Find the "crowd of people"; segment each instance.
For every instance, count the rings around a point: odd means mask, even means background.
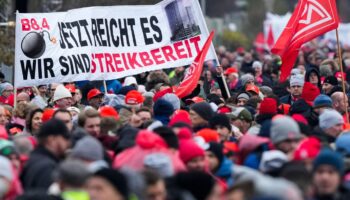
[[[267,51],[246,50],[242,48],[229,52],[223,46],[216,48],[220,66],[213,61],[206,62],[198,85],[189,96],[181,99],[174,94],[173,87],[181,83],[187,67],[153,71],[117,80],[106,81],[106,87],[100,81],[84,81],[68,83],[56,83],[16,89],[0,75],[0,198],[6,200],[32,200],[48,199],[81,200],[249,200],[257,199],[280,200],[350,200],[350,125],[348,121],[348,93],[343,93],[342,77],[350,82],[350,53],[344,50],[343,57],[344,73],[340,72],[337,54],[331,49],[318,43],[309,43],[302,48],[289,79],[283,83],[278,83],[281,60]],[[349,92],[347,82],[344,89]]]

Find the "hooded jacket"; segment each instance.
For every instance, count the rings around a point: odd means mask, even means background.
[[[320,92],[322,88],[321,84],[321,80],[320,73],[318,69],[314,67],[310,67],[306,72],[305,77],[305,82],[310,82],[310,76],[312,72],[316,73],[316,74],[318,78],[318,84],[317,86],[320,90]]]

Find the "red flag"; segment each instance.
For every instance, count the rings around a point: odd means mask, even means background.
[[[335,0],[300,0],[298,3],[296,8],[281,35],[274,46],[271,51],[272,53],[277,54],[281,56],[282,62],[280,81],[285,81],[289,75],[294,65],[296,59],[298,55],[299,50],[302,44],[311,40],[321,35],[338,27],[339,21]]]
[[[208,51],[212,41],[214,35],[214,31],[212,31],[209,36],[204,45],[202,49],[198,54],[191,65],[187,70],[184,78],[178,87],[174,88],[174,93],[180,98],[186,97],[187,96],[192,93],[192,92],[197,86],[203,67],[204,62]]]
[[[266,40],[266,42],[268,49],[272,49],[272,48],[274,44],[274,38],[273,34],[272,25],[269,26],[268,34]]]

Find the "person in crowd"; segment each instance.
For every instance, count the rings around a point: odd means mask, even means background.
[[[57,109],[66,109],[71,106],[72,106],[72,96],[69,90],[62,85],[58,85],[56,88],[56,89],[53,96],[54,108]]]
[[[338,83],[337,79],[333,76],[327,76],[323,82],[322,86],[322,90],[323,94],[330,96],[336,91],[338,90],[339,91]]]
[[[101,127],[100,128],[101,122],[101,118],[100,113],[96,110],[92,108],[90,109],[88,109],[79,114],[78,121],[78,125],[82,128],[90,135],[94,137],[98,137],[100,135]]]
[[[320,95],[316,97],[313,103],[313,109],[316,113],[320,114],[326,109],[331,109],[333,105],[332,99],[328,96],[323,94],[320,94]]]
[[[321,129],[325,135],[324,135],[327,140],[328,141],[332,143],[333,143],[343,130],[344,120],[342,116],[335,110],[334,110],[328,109],[330,110],[325,110],[319,117],[319,125]]]
[[[271,126],[270,135],[271,142],[275,145],[276,149],[281,151],[288,155],[292,155],[296,149],[302,137],[299,126],[298,125],[291,117],[286,116],[282,116],[272,120]]]
[[[39,85],[37,88],[36,95],[31,101],[31,103],[35,104],[37,106],[42,109],[43,109],[48,106],[48,102],[47,91],[48,93],[47,85]]]
[[[231,123],[234,127],[238,128],[241,133],[245,134],[249,129],[252,126],[253,118],[251,114],[246,108],[242,107],[237,107],[231,112],[226,114],[229,118]]]
[[[342,191],[341,186],[341,181],[344,171],[344,164],[341,156],[332,150],[324,147],[314,161],[313,166],[313,175],[312,179],[314,187],[315,192],[313,196],[314,199],[319,200],[326,199],[333,200],[338,199],[343,200],[350,198],[350,194],[346,191]]]
[[[23,132],[25,134],[34,135],[32,136],[37,136],[42,125],[43,110],[40,108],[38,108],[33,110],[28,114],[27,115],[25,123],[25,128]]]
[[[340,92],[334,92],[331,97],[332,101],[333,109],[334,109],[340,113],[342,115],[344,115],[348,106],[348,98],[344,93]]]
[[[155,172],[148,170],[147,170],[142,173],[146,186],[145,190],[146,196],[146,200],[166,200],[167,198],[167,193],[166,184],[162,177],[160,176]]]
[[[189,112],[192,124],[195,132],[200,130],[200,129],[209,127],[209,122],[212,117],[214,113],[209,103],[203,102],[192,105],[190,108],[190,112]]]
[[[113,169],[104,168],[94,173],[90,179],[88,181],[87,186],[91,199],[106,200],[108,199],[113,200],[128,200],[129,196],[129,190],[127,182],[125,175],[118,171]]]
[[[0,103],[4,104],[9,96],[14,93],[14,90],[13,85],[7,82],[5,82],[0,84]]]
[[[69,132],[71,132],[73,129],[72,115],[71,114],[68,110],[64,109],[59,109],[54,112],[52,117],[55,119],[62,120],[60,121],[64,122]]]
[[[85,186],[90,176],[90,173],[87,168],[82,162],[75,160],[67,160],[59,164],[57,168],[54,173],[54,179],[55,183],[57,183],[59,191],[59,195],[65,200],[90,200],[90,197],[88,193],[85,189]]]
[[[282,97],[280,99],[280,103],[283,103],[291,105],[298,100],[301,96],[303,90],[304,82],[304,76],[300,74],[293,76],[290,79],[290,94]]]
[[[88,102],[90,106],[97,110],[98,110],[101,105],[102,105],[103,99],[104,94],[99,90],[95,88],[93,89],[92,89],[88,92],[87,97]]]
[[[61,120],[52,119],[42,125],[37,135],[39,145],[30,155],[29,159],[23,169],[21,176],[21,181],[23,185],[24,190],[27,191],[35,189],[42,189],[47,190],[53,182],[52,174],[54,170],[65,155],[66,151],[69,147],[69,132],[66,126]]]

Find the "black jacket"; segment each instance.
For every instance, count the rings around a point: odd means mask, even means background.
[[[29,159],[25,165],[21,174],[20,177],[24,190],[27,191],[34,189],[40,189],[47,190],[53,182],[52,174],[59,162],[59,159],[45,148],[43,146],[39,146],[31,153]]]

